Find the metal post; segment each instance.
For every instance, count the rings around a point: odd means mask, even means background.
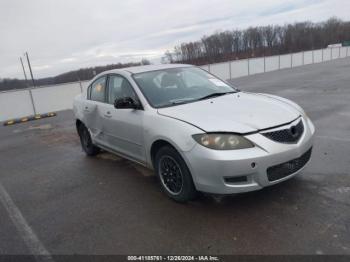
[[[322,57],[321,62],[325,61],[324,60],[324,49],[322,49]]]
[[[294,54],[290,53],[291,61],[291,67],[289,68],[292,68],[293,62],[293,55]]]
[[[229,61],[229,73],[230,79],[232,79],[231,66],[231,62],[233,61]]]
[[[333,48],[331,48],[331,60],[333,60]]]
[[[305,54],[303,53],[305,53],[303,50],[302,55],[302,65],[306,64],[305,63]]]
[[[35,84],[33,75],[30,62],[28,54],[28,52],[25,53],[27,60],[31,76],[33,87],[35,87]]]
[[[278,70],[282,69],[280,67],[280,53],[278,56]]]
[[[264,74],[266,71],[266,49],[264,44],[264,50],[263,48],[264,52]]]
[[[208,71],[210,74],[210,62],[208,65]]]
[[[350,46],[346,47],[346,57],[348,57],[348,51],[349,47]]]
[[[38,114],[36,112],[36,110],[33,97],[32,92],[32,91],[30,88],[29,91],[30,96],[33,109],[34,113],[34,115]]]
[[[341,47],[339,47],[338,58],[340,58],[340,53]]]
[[[248,77],[250,74],[250,67],[249,58],[247,58],[248,68]]]
[[[83,88],[80,80],[79,78],[79,82],[81,93],[83,93]]]
[[[25,83],[28,88],[28,82],[27,77],[24,66],[23,61],[21,56],[20,59],[20,60],[22,67],[25,79]]]
[[[314,64],[314,50],[312,50],[312,64]]]

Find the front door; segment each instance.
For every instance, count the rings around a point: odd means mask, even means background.
[[[131,85],[127,79],[119,75],[110,75],[108,78],[108,94],[106,103],[101,108],[101,113],[103,121],[102,130],[108,147],[117,152],[120,153],[140,162],[146,162],[146,159],[143,138],[143,122],[144,110],[127,109],[118,109],[114,108],[114,102],[116,98],[131,97],[137,99],[136,95]]]

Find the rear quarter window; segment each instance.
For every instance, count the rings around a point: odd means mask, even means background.
[[[88,96],[90,99],[91,100],[99,102],[105,102],[106,84],[106,76],[103,76],[94,81],[90,87],[89,88]]]

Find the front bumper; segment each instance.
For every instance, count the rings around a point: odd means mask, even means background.
[[[308,153],[308,151],[312,148],[315,129],[313,125],[309,119],[302,117],[304,128],[304,132],[299,141],[294,144],[286,144],[275,142],[258,133],[244,136],[255,144],[255,147],[247,149],[222,151],[209,149],[198,144],[190,152],[184,152],[184,158],[191,172],[197,190],[210,193],[219,194],[231,194],[252,191],[281,182],[290,178],[297,174],[304,168],[306,163],[304,163],[290,174],[286,176],[281,176],[282,178],[271,181],[268,177],[267,172],[268,168],[280,165],[289,161],[297,159]]]

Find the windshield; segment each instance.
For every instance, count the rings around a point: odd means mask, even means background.
[[[182,104],[197,101],[238,91],[228,84],[199,68],[193,67],[186,67],[182,68],[176,68],[160,70],[134,74],[133,77],[144,95],[152,106],[156,108]]]

